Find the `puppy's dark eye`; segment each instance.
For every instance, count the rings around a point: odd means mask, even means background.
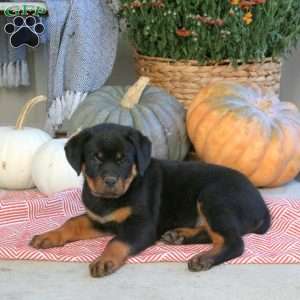
[[[100,164],[104,163],[103,162],[103,158],[101,154],[97,153],[94,155],[95,162],[96,161]]]

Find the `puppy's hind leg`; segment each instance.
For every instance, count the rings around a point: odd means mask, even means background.
[[[215,214],[211,215],[210,218],[202,213],[202,218],[204,221],[204,225],[208,234],[211,239],[213,244],[212,249],[206,252],[197,255],[191,258],[188,264],[189,270],[194,271],[209,270],[212,266],[217,265],[236,257],[240,256],[243,252],[244,248],[244,244],[239,232],[237,225],[237,220],[232,215],[224,213],[218,214],[217,208],[215,210]]]
[[[198,271],[207,270],[214,266],[239,256],[243,253],[244,245],[243,241],[240,237],[236,237],[231,240],[227,240],[216,234],[213,238],[213,248],[206,252],[196,255],[190,259],[188,263],[188,267],[190,271]]]
[[[200,233],[199,234],[192,237],[188,238],[185,239],[184,244],[208,244],[212,243],[212,241],[210,237],[206,231],[204,231]]]
[[[271,220],[270,215],[266,214],[265,218],[264,218],[255,230],[254,233],[259,234],[265,234],[267,232],[271,225]]]
[[[211,239],[203,226],[198,226],[200,227],[190,228],[178,228],[171,230],[168,231],[163,234],[161,238],[161,241],[168,244],[178,245],[183,244],[193,244],[202,243],[200,244],[208,243],[212,243]]]

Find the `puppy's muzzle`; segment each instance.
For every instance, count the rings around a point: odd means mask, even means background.
[[[132,167],[131,173],[129,177],[125,179],[117,177],[111,175],[107,175],[103,177],[98,176],[94,178],[89,177],[86,173],[84,168],[84,173],[87,183],[92,194],[97,197],[110,198],[117,198],[126,193],[130,185],[134,179],[137,175],[136,167],[134,164]]]
[[[118,180],[118,178],[111,176],[105,176],[103,180],[105,184],[108,188],[113,188],[116,184]]]

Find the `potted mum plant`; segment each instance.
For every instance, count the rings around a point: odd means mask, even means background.
[[[279,92],[280,72],[281,68],[280,59],[295,44],[300,33],[300,0],[294,0],[153,0],[120,0],[119,16],[126,21],[129,38],[134,47],[138,74],[150,77],[153,83],[166,89],[184,103],[187,107],[201,86],[211,82],[224,79],[242,82],[253,82],[272,89],[277,93]]]

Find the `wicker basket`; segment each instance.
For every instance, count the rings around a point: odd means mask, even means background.
[[[196,61],[178,61],[174,60],[140,55],[136,53],[135,58],[138,75],[150,77],[153,84],[165,89],[179,100],[187,108],[201,88],[211,82],[222,80],[232,80],[240,82],[249,82],[258,84],[263,87],[271,89],[276,93],[279,94],[281,67],[280,61],[275,61],[271,59],[267,59],[260,63],[241,64],[237,68],[232,66],[227,60],[221,64],[211,65],[201,65]]]

